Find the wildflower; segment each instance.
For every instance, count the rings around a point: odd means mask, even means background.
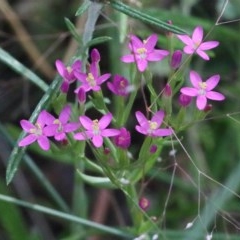
[[[83,88],[84,91],[87,92],[91,90],[96,91],[100,91],[100,85],[108,79],[110,78],[111,74],[108,73],[101,76],[99,76],[98,70],[98,66],[95,61],[90,64],[90,70],[88,74],[77,72],[75,72],[75,74],[76,78],[83,84],[79,87]],[[79,90],[79,88],[78,87],[75,91],[77,94]]]
[[[90,139],[95,147],[101,147],[103,144],[103,137],[110,137],[115,136],[119,134],[119,130],[115,129],[106,129],[106,128],[110,123],[112,119],[112,115],[113,114],[109,113],[105,115],[99,120],[95,119],[96,120],[92,120],[86,116],[80,116],[79,118],[80,122],[85,129],[87,131],[76,133],[74,136],[75,139],[80,141]]]
[[[80,60],[76,60],[71,66],[66,67],[62,61],[60,60],[56,60],[55,65],[59,74],[63,77],[63,82],[61,86],[61,88],[62,92],[66,93],[70,87],[68,86],[76,80],[75,73],[79,71],[80,73],[82,63],[81,62]]]
[[[178,50],[176,50],[172,55],[170,65],[172,68],[172,69],[176,69],[180,66],[182,58],[182,51]]]
[[[138,121],[140,125],[137,125],[136,128],[137,131],[145,135],[148,135],[154,137],[159,137],[168,136],[172,134],[172,129],[164,128],[160,129],[159,127],[160,127],[163,121],[164,116],[164,112],[161,110],[157,112],[154,115],[151,120],[147,120],[145,116],[139,111],[138,110],[135,114]]]
[[[29,145],[36,141],[37,141],[39,146],[44,150],[46,151],[49,150],[50,146],[50,144],[49,140],[45,134],[44,129],[45,125],[48,124],[49,124],[53,121],[53,117],[47,111],[43,110],[39,115],[37,119],[35,124],[33,124],[29,121],[25,120],[24,119],[20,121],[21,126],[25,132],[29,133],[28,135],[21,140],[19,141],[18,146],[21,147]]]
[[[146,209],[150,206],[150,202],[149,199],[148,199],[144,197],[142,197],[141,199],[140,197],[139,203],[139,207],[143,210],[148,210]]]
[[[170,53],[166,50],[158,50],[154,49],[154,48],[157,43],[158,38],[156,34],[151,34],[147,39],[142,41],[137,37],[133,35],[130,36],[130,39],[129,48],[132,53],[133,54],[123,56],[121,57],[121,61],[128,63],[136,62],[138,70],[141,72],[144,72],[148,66],[148,61],[160,61]]]
[[[64,107],[61,112],[58,119],[57,119],[53,117],[52,123],[45,127],[44,131],[47,137],[48,136],[54,136],[55,140],[57,141],[61,141],[65,139],[66,139],[66,133],[72,132],[76,130],[80,127],[80,124],[78,123],[68,123],[71,113],[71,107],[68,105]]]
[[[177,35],[177,36],[186,46],[184,47],[184,51],[186,54],[190,54],[190,55],[196,52],[199,56],[205,60],[209,60],[210,59],[208,55],[204,52],[207,50],[213,49],[219,45],[219,42],[217,41],[211,41],[203,42],[203,29],[201,26],[197,26],[194,30],[191,38],[187,35]]]
[[[191,96],[186,95],[182,93],[181,93],[178,100],[179,104],[183,107],[186,107],[190,105],[192,98]]]
[[[127,131],[127,129],[123,127],[123,128],[118,129],[120,130],[119,135],[115,136],[114,139],[115,145],[121,148],[126,149],[130,146],[131,140],[131,136],[129,131]]]
[[[214,75],[208,79],[204,83],[202,80],[200,76],[197,72],[191,70],[190,75],[190,80],[193,86],[194,87],[184,87],[179,91],[185,95],[192,97],[197,97],[196,105],[199,110],[202,110],[206,107],[207,103],[207,99],[218,101],[221,101],[225,99],[224,95],[220,93],[211,90],[216,87],[220,79],[220,75]]]
[[[117,74],[114,77],[113,82],[108,82],[107,85],[110,91],[117,95],[122,96],[127,96],[128,94],[129,81],[122,76]]]
[[[94,62],[98,64],[101,58],[98,50],[94,48],[91,52],[91,62],[93,63]]]

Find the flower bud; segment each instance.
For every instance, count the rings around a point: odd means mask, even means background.
[[[170,84],[167,83],[164,89],[163,94],[167,97],[171,97],[172,93],[172,90]]]
[[[172,56],[171,60],[170,65],[172,69],[176,69],[179,68],[180,64],[181,64],[182,56],[182,51],[178,50],[176,50],[172,55]]]
[[[148,210],[146,209],[150,206],[150,202],[147,198],[143,197],[139,200],[139,207],[143,210]]]
[[[212,109],[212,104],[207,104],[203,111],[207,113],[211,111]]]
[[[191,96],[188,96],[181,93],[178,100],[179,104],[183,107],[188,107],[186,106],[190,105],[192,98]]]
[[[154,154],[157,150],[157,145],[154,144],[150,146],[150,153]]]
[[[69,83],[67,81],[63,81],[61,87],[60,88],[62,92],[63,93],[67,93],[69,89]]]
[[[94,48],[91,52],[91,62],[96,62],[97,64],[100,60],[100,55],[98,50]]]
[[[127,128],[120,128],[119,131],[120,129],[120,134],[116,136],[115,137],[114,139],[115,145],[121,148],[126,149],[130,146],[131,141],[131,137],[130,132],[125,129]]]
[[[86,101],[86,93],[82,87],[80,87],[78,92],[77,93],[78,100],[80,104],[84,104]]]

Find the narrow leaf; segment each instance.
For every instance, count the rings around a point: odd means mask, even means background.
[[[44,95],[36,107],[30,118],[30,122],[35,122],[36,119],[39,114],[43,109],[47,108],[48,105],[52,100],[58,90],[61,83],[61,77],[57,76],[50,86],[48,90]],[[6,181],[8,185],[12,180],[17,170],[21,160],[25,152],[26,148],[18,147],[17,143],[16,144],[10,156],[8,163],[6,175]],[[20,140],[27,134],[23,131],[20,135],[17,141],[17,142]]]
[[[116,188],[115,185],[113,185],[109,178],[105,177],[100,177],[90,176],[83,173],[79,170],[77,170],[78,173],[81,179],[87,183],[95,187],[108,188],[112,189]]]
[[[73,23],[67,18],[65,18],[65,22],[68,28],[72,35],[76,40],[79,44],[82,44],[82,40],[78,33],[77,32],[77,31]]]
[[[92,46],[106,42],[112,40],[112,38],[107,36],[101,36],[103,37],[98,37],[93,39],[86,44],[85,48],[88,48]]]
[[[154,25],[158,27],[162,28],[168,31],[178,34],[187,34],[184,30],[174,25],[171,25],[158,19],[151,16],[127,5],[118,0],[110,0],[110,3],[111,7],[131,17],[135,18],[144,22],[148,24]]]
[[[75,15],[76,16],[80,16],[87,10],[91,3],[89,0],[85,0],[85,1],[78,9]]]

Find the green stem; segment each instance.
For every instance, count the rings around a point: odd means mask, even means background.
[[[40,212],[57,217],[73,222],[81,224],[88,227],[94,228],[101,231],[121,237],[124,237],[128,239],[132,239],[130,238],[134,237],[124,231],[114,228],[110,227],[100,224],[81,218],[74,215],[69,214],[46,207],[42,206],[43,205],[34,204],[11,197],[0,194],[0,200],[5,202],[12,203],[16,205],[31,209]]]

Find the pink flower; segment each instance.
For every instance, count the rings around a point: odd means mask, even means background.
[[[169,54],[169,52],[165,50],[158,50],[154,49],[155,45],[157,44],[158,38],[156,34],[151,34],[147,39],[142,41],[137,37],[133,35],[130,36],[130,39],[129,48],[132,53],[133,54],[123,56],[121,57],[121,61],[128,63],[136,62],[138,70],[141,72],[144,72],[148,66],[148,61],[159,61],[161,60]]]
[[[184,94],[191,97],[197,97],[196,105],[199,110],[203,110],[206,107],[207,103],[207,99],[218,101],[221,101],[225,99],[224,95],[220,93],[211,90],[217,86],[218,82],[219,84],[220,77],[219,75],[215,75],[206,80],[206,82],[203,82],[200,76],[197,72],[193,71],[190,71],[190,80],[193,86],[194,87],[184,87],[179,91]]]
[[[58,119],[57,119],[53,117],[53,121],[49,125],[45,127],[44,132],[46,135],[47,136],[54,136],[55,140],[57,141],[61,141],[65,139],[66,139],[66,133],[72,132],[76,130],[80,127],[80,123],[74,123],[76,122],[68,123],[71,113],[71,107],[67,105],[67,106],[64,107],[61,112]]]
[[[107,85],[110,91],[117,95],[122,96],[127,96],[128,94],[129,81],[122,76],[117,74],[114,77],[113,82],[108,82]]]
[[[180,65],[182,60],[182,51],[178,50],[176,50],[172,55],[170,65],[172,69],[176,69],[179,68]]]
[[[33,124],[29,121],[25,120],[21,120],[20,123],[23,129],[29,134],[21,140],[19,141],[18,145],[19,147],[23,147],[31,144],[36,141],[37,141],[39,145],[42,149],[46,151],[49,150],[50,146],[50,144],[49,140],[45,134],[44,129],[44,128],[46,124],[50,124],[53,120],[53,118],[47,111],[43,110],[39,115],[37,119],[35,124]]]
[[[102,146],[103,144],[103,137],[110,137],[115,136],[119,134],[119,130],[115,129],[106,129],[107,127],[110,123],[112,119],[112,115],[113,114],[109,113],[105,115],[99,120],[95,119],[96,120],[92,120],[86,116],[80,116],[79,119],[82,125],[85,129],[86,131],[74,134],[74,138],[77,140],[81,140],[79,141],[90,139],[93,143],[94,146],[98,148]]]
[[[186,45],[184,48],[184,52],[187,54],[193,54],[196,52],[199,56],[205,60],[209,60],[210,59],[208,55],[204,52],[207,50],[213,49],[219,45],[219,42],[217,41],[211,41],[203,42],[203,29],[201,26],[197,26],[194,30],[191,38],[187,35],[177,35],[178,38]]]
[[[123,127],[118,130],[120,131],[119,135],[118,135],[114,137],[114,141],[115,145],[123,149],[127,149],[130,145],[131,141],[131,137],[130,132],[125,128]]]
[[[135,127],[137,131],[145,135],[148,135],[154,137],[159,137],[168,136],[172,134],[172,129],[166,128],[159,128],[161,125],[163,121],[164,116],[164,112],[161,110],[157,112],[156,112],[152,118],[153,119],[149,120],[139,111],[138,110],[135,114],[139,124]]]
[[[98,65],[95,63],[97,62],[92,62],[90,66],[90,71],[88,74],[77,72],[76,71],[75,75],[77,78],[82,84],[82,85],[74,91],[78,94],[79,88],[83,88],[84,91],[87,92],[91,90],[96,91],[100,91],[101,89],[100,85],[108,79],[110,78],[111,74],[108,73],[101,76],[99,76],[98,69]]]
[[[75,81],[76,80],[75,73],[76,72],[80,72],[81,70],[81,66],[82,64],[80,60],[76,60],[71,66],[66,67],[62,61],[60,60],[56,60],[55,64],[58,72],[63,78],[63,82],[61,86],[61,88],[62,92],[66,93],[68,91],[69,85]]]

